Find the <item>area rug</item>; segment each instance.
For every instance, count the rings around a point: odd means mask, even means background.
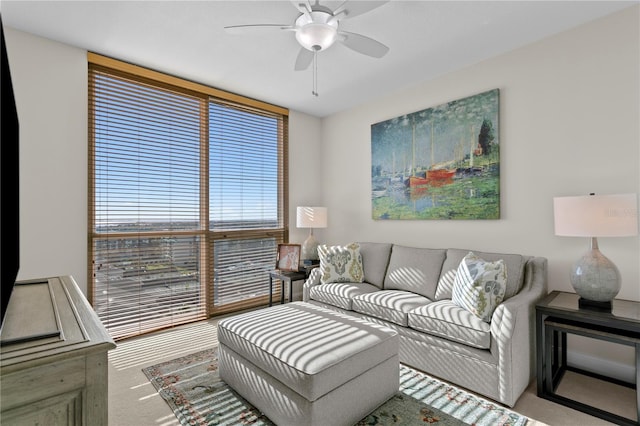
[[[269,419],[234,391],[219,378],[216,349],[209,349],[142,369],[158,392],[171,408],[182,425],[274,425]],[[400,365],[400,388],[396,395],[365,418],[358,422],[356,426],[419,425],[429,424],[448,425],[485,425],[524,426],[528,419],[499,405],[466,392],[411,368]]]

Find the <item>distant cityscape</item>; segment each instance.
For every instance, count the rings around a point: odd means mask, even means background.
[[[143,232],[197,231],[198,221],[186,222],[155,222],[113,223],[97,227],[97,234],[132,233],[130,237],[104,238],[94,237],[94,252],[93,271],[95,286],[94,308],[108,329],[126,328],[140,319],[147,321],[172,315],[181,315],[203,311],[206,305],[205,292],[200,279],[201,236],[144,236]],[[278,241],[274,237],[269,238],[222,240],[215,241],[213,247],[213,300],[215,307],[256,297],[268,295],[268,271],[274,268]],[[277,221],[227,221],[214,223],[212,229],[247,229],[276,228]]]
[[[146,220],[141,221],[130,219],[124,219],[112,220],[101,218],[97,213],[96,226],[96,231],[98,234],[107,233],[141,232],[176,231],[196,231],[200,229],[200,220],[195,220],[188,221]],[[229,230],[252,229],[275,229],[279,228],[279,221],[276,219],[268,219],[250,220],[239,219],[235,220],[211,220],[209,223],[209,230]]]

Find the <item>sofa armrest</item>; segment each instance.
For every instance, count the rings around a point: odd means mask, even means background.
[[[502,303],[497,307],[493,314],[491,322],[491,333],[495,336],[501,336],[506,339],[512,338],[518,327],[531,325],[526,322],[523,324],[517,324],[515,320],[518,318],[518,313],[522,310],[535,310],[535,304],[543,297],[547,295],[547,262],[546,258],[536,257],[529,260],[525,268],[525,281],[521,289],[518,293]]]
[[[310,299],[310,291],[313,286],[320,284],[320,280],[321,276],[320,267],[312,269],[308,278],[305,282],[303,286],[303,301],[307,303]]]
[[[509,401],[511,406],[526,387],[535,373],[535,304],[547,294],[547,259],[539,257],[529,259],[526,266],[523,287],[517,294],[505,301],[497,307],[492,317],[491,326],[492,346],[491,351],[498,357],[499,384],[500,400]]]

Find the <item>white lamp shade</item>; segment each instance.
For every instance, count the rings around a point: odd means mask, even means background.
[[[327,207],[297,207],[297,217],[296,226],[299,228],[327,228]]]
[[[598,195],[559,197],[554,197],[554,216],[555,234],[561,236],[594,237],[613,237],[634,236],[638,234],[637,194],[616,194],[614,195]]]

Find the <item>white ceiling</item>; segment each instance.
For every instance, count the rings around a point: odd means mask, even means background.
[[[313,115],[323,117],[395,91],[470,65],[639,3],[632,1],[391,1],[367,13],[341,21],[341,29],[366,35],[387,45],[391,51],[381,59],[367,57],[337,44],[318,55],[318,98],[312,96],[312,67],[305,71],[293,71],[299,47],[292,32],[278,32],[254,35],[230,35],[225,32],[224,26],[260,23],[292,24],[299,13],[290,1],[19,1],[1,0],[0,8],[4,25],[74,46]],[[335,10],[343,1],[324,1],[320,3]]]

